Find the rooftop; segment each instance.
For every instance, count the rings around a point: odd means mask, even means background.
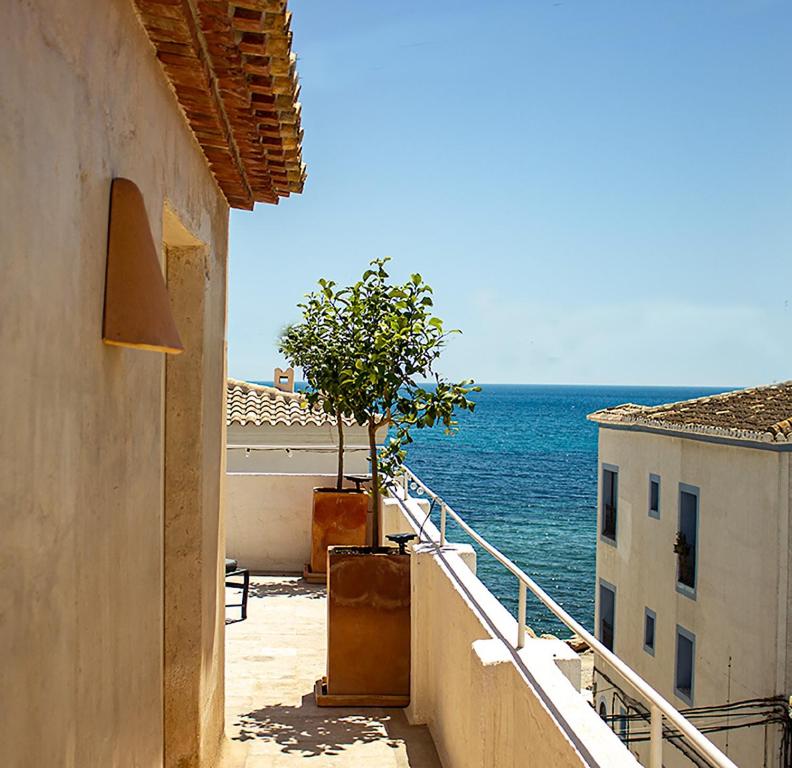
[[[285,392],[272,387],[228,378],[227,383],[227,402],[226,407],[227,425],[235,424],[261,426],[266,425],[305,426],[310,425],[321,426],[328,425],[335,426],[337,420],[318,407],[310,408],[304,396],[295,392]],[[344,418],[344,424],[350,426],[355,423],[353,419]]]
[[[222,191],[232,207],[252,209],[255,202],[278,203],[278,198],[302,191],[306,175],[301,153],[302,136],[296,58],[292,50],[291,14],[286,10],[286,0],[203,0],[199,4],[166,0],[134,0],[137,10],[175,95]]]
[[[602,425],[633,426],[679,432],[688,432],[754,442],[770,443],[774,442],[781,443],[792,442],[792,381],[745,389],[657,406],[645,406],[629,403],[597,411],[589,415],[590,420]]]
[[[227,764],[247,768],[287,768],[309,757],[314,768],[342,768],[346,766],[376,766],[380,768],[441,768],[430,734],[425,726],[409,726],[402,710],[369,708],[318,708],[314,702],[313,689],[315,681],[325,673],[326,633],[325,629],[326,603],[324,587],[309,584],[296,577],[274,577],[252,576],[247,620],[240,622],[238,609],[228,608],[226,623],[226,732],[232,743],[232,759]]]

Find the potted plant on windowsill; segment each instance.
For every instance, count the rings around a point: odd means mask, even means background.
[[[451,384],[433,369],[449,335],[433,312],[432,290],[417,273],[403,284],[390,283],[384,260],[375,260],[355,285],[333,292],[338,304],[338,338],[345,354],[339,384],[344,403],[358,424],[367,426],[372,476],[372,547],[329,547],[328,552],[328,663],[327,677],[317,682],[316,696],[319,706],[405,706],[409,701],[410,651],[410,557],[394,547],[380,546],[382,470],[392,475],[403,461],[411,430],[441,424],[450,432],[455,431],[454,409],[474,410],[474,404],[467,395],[480,389],[469,380]],[[380,452],[376,445],[376,431],[384,424],[392,429],[390,440]]]
[[[307,295],[305,301],[298,306],[303,310],[303,321],[287,327],[281,336],[280,351],[293,365],[301,368],[309,389],[305,394],[308,407],[321,409],[335,419],[338,445],[336,482],[334,487],[316,487],[313,491],[310,562],[305,565],[304,575],[309,581],[324,582],[326,578],[327,548],[333,545],[362,545],[366,543],[369,496],[361,489],[344,487],[344,419],[352,417],[352,409],[341,383],[342,371],[348,366],[347,351],[342,337],[343,325],[342,315],[344,308],[341,297],[337,295],[332,282],[320,280],[320,290]]]

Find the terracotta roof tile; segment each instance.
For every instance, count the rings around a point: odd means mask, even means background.
[[[679,402],[655,406],[643,406],[630,403],[598,411],[589,415],[590,420],[603,425],[635,425],[667,430],[689,432],[726,437],[733,439],[764,442],[792,442],[792,381],[740,390]]]
[[[319,408],[309,408],[304,396],[299,393],[284,392],[272,387],[228,378],[227,385],[226,424],[254,425],[258,426],[267,425],[303,426],[310,425],[336,425],[336,419],[325,413]],[[354,420],[345,418],[344,425],[349,426],[355,424]]]
[[[306,174],[301,155],[302,136],[296,58],[292,50],[291,14],[285,9],[287,0],[145,0],[133,0],[159,60],[216,179],[231,207],[251,209],[255,202],[277,203],[280,197],[302,192]]]

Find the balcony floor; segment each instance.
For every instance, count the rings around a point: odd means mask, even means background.
[[[251,577],[247,621],[234,621],[239,615],[239,609],[227,609],[226,644],[226,731],[243,768],[287,768],[309,757],[314,768],[366,765],[371,768],[441,768],[428,728],[409,726],[402,710],[363,708],[317,708],[313,698],[313,683],[325,673],[326,637],[325,633],[326,603],[324,587],[307,584],[297,577]],[[236,601],[236,595],[229,591],[229,602]]]

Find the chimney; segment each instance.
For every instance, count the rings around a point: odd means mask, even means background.
[[[274,373],[274,387],[281,391],[290,393],[294,391],[294,367],[290,367],[285,370],[279,368],[275,368]]]

